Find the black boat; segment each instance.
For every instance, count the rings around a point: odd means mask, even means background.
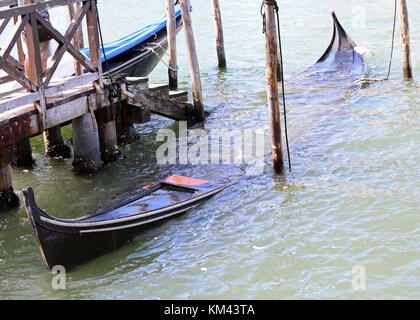
[[[362,55],[358,53],[355,49],[357,46],[355,42],[351,38],[344,29],[338,19],[334,11],[332,13],[334,30],[332,39],[328,47],[325,52],[317,62],[318,63],[324,62],[327,60],[337,63],[364,64],[365,60]]]
[[[142,29],[119,40],[109,43],[104,44],[104,49],[101,53],[101,57],[104,75],[124,74],[128,77],[143,77],[149,75],[154,69],[160,61],[168,48],[167,29],[167,20],[166,17]],[[176,19],[176,32],[178,33],[182,27],[182,22],[181,11],[179,10],[175,13]],[[81,49],[87,56],[89,53],[88,49]],[[105,51],[106,61],[105,58],[103,51]]]
[[[333,35],[328,47],[321,57],[317,61],[316,63],[299,74],[294,79],[294,81],[298,81],[302,79],[311,80],[311,82],[307,82],[311,85],[316,81],[322,81],[324,85],[328,84],[328,79],[333,83],[350,82],[368,76],[368,66],[364,54],[344,29],[338,19],[334,11],[332,12],[333,24]]]
[[[105,75],[125,74],[126,77],[145,77],[149,75],[163,58],[168,47],[167,30],[167,18],[165,16],[146,26],[120,39],[103,44],[100,51],[103,73]],[[53,78],[57,80],[71,76],[74,76],[73,57],[67,52],[61,61]],[[182,22],[181,9],[175,11],[176,25],[176,34],[182,29]],[[89,48],[84,48],[80,51],[89,58],[90,56]]]
[[[36,205],[33,191],[30,187],[23,190],[24,203],[38,242],[42,257],[50,270],[57,265],[62,266],[69,270],[77,266],[90,261],[99,256],[117,249],[137,236],[144,227],[156,221],[162,220],[182,213],[201,204],[207,199],[227,187],[230,183],[217,184],[206,181],[174,175],[158,183],[144,187],[122,195],[115,200],[105,204],[87,216],[75,219],[60,219],[48,215]]]

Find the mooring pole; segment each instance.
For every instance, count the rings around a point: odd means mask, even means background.
[[[176,34],[176,24],[175,9],[174,0],[167,0],[166,13],[167,11],[167,28],[168,40],[169,62],[168,74],[169,78],[169,90],[176,90],[178,87],[177,57]]]
[[[216,30],[216,45],[218,60],[218,67],[221,68],[226,68],[227,63],[226,62],[225,50],[224,45],[224,41],[223,28],[219,0],[212,0],[214,18]]]
[[[402,47],[402,54],[403,74],[405,79],[412,79],[413,77],[410,48],[410,36],[409,23],[408,10],[406,0],[399,0],[399,4],[400,26],[401,41]]]
[[[188,51],[189,60],[190,64],[190,70],[192,79],[193,101],[194,105],[195,117],[197,121],[201,122],[205,120],[204,111],[204,107],[202,95],[202,88],[199,65],[198,60],[192,25],[191,17],[190,12],[190,4],[188,0],[180,0],[181,11]]]
[[[278,50],[276,37],[277,37],[274,9],[275,2],[266,0],[264,3],[266,30],[266,67],[267,89],[268,106],[270,119],[271,129],[272,154],[274,171],[278,174],[283,172],[284,168],[281,133],[279,106],[279,99],[277,77]]]

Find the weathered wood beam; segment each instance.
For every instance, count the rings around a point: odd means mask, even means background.
[[[100,48],[100,43],[98,25],[98,20],[96,4],[95,0],[90,0],[90,5],[89,9],[86,14],[86,18],[88,37],[90,55],[90,59],[96,67],[98,71],[100,76],[99,80],[94,82],[94,86],[96,87],[98,93],[99,103],[103,103],[101,98],[103,91],[104,86],[102,76],[103,75]]]
[[[79,50],[75,48],[71,43],[71,41],[76,33],[85,15],[89,8],[89,3],[87,2],[77,13],[64,35],[64,42],[60,42],[59,46],[56,51],[52,58],[53,64],[50,68],[46,70],[44,74],[46,78],[44,82],[45,85],[48,85],[56,70],[64,54],[68,49],[70,45],[75,49],[73,50],[79,52]],[[77,57],[75,57],[76,61],[81,62]],[[39,18],[43,19],[39,15],[38,20]],[[93,71],[92,69],[88,71]]]
[[[40,22],[47,30],[50,35],[60,44],[65,47],[67,51],[89,71],[93,72],[97,70],[95,63],[92,62],[77,49],[70,43],[70,39],[63,35],[56,29],[51,25],[51,23],[44,19],[37,13],[36,14]],[[69,31],[69,35],[74,34],[77,30],[78,25],[72,23],[71,30]],[[83,18],[83,16],[80,17]],[[79,12],[82,13],[84,12]]]
[[[0,7],[11,6],[16,6],[18,2],[17,0],[0,0]]]
[[[192,110],[192,105],[185,103],[179,103],[160,98],[144,92],[140,91],[135,92],[131,92],[123,89],[122,94],[128,98],[135,100],[139,104],[131,104],[131,105],[142,108],[148,108],[152,113],[166,117],[170,119],[177,120],[189,120],[191,117]]]
[[[8,19],[4,19],[2,23],[0,25],[0,34],[2,33],[8,24],[11,19],[12,18],[6,18]]]
[[[56,7],[63,6],[78,2],[82,2],[82,0],[50,0],[40,3],[26,4],[28,5],[18,7],[14,7],[0,11],[0,20],[10,18],[16,16],[30,14],[38,11],[38,12],[51,9]]]
[[[76,33],[71,41],[71,42],[75,48],[79,50],[83,48],[84,48],[84,42],[82,26],[81,23],[77,29]],[[68,17],[70,22],[71,22],[75,19],[76,13],[80,8],[80,6],[83,4],[79,3],[75,3],[67,6],[68,10]],[[75,73],[77,75],[81,75],[83,74],[83,70],[82,66],[78,61],[74,59],[74,63]]]
[[[14,26],[13,30],[12,30],[8,39],[5,46],[0,51],[0,68],[1,70],[3,64],[7,61],[12,50],[17,41],[20,37],[23,30],[28,22],[30,18],[31,17],[27,15],[20,21],[16,24]]]

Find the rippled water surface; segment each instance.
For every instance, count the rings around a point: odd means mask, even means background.
[[[393,1],[280,1],[280,14],[284,53],[289,130],[293,171],[276,177],[270,168],[268,117],[265,86],[265,44],[260,13],[260,1],[221,1],[228,66],[227,70],[217,70],[214,32],[210,1],[194,0],[192,16],[200,63],[206,108],[210,112],[203,129],[266,129],[266,166],[263,174],[242,177],[237,184],[183,215],[156,225],[130,244],[77,269],[68,274],[66,290],[56,291],[51,288],[52,274],[45,268],[23,205],[17,210],[0,215],[0,298],[5,299],[115,299],[212,299],[370,298],[418,298],[420,283],[420,211],[419,207],[420,165],[420,88],[417,82],[402,81],[400,50],[398,37],[390,81],[374,83],[363,89],[332,81],[314,83],[294,77],[315,62],[328,46],[332,32],[331,10],[335,10],[344,27],[356,43],[371,50],[368,60],[371,78],[384,78],[389,60],[393,12]],[[38,168],[29,171],[14,168],[14,186],[19,197],[24,186],[33,186],[38,203],[47,213],[61,217],[83,216],[110,197],[137,184],[147,184],[174,173],[213,179],[243,174],[243,165],[157,165],[155,151],[160,144],[156,139],[157,130],[165,128],[178,129],[178,124],[171,120],[154,117],[152,122],[135,126],[142,140],[121,148],[125,158],[105,166],[103,172],[92,176],[79,176],[71,172],[71,161],[46,160],[40,136],[31,140]],[[164,13],[164,1],[98,1],[106,42],[139,29]],[[420,77],[419,43],[420,27],[420,1],[409,0],[414,75]],[[179,33],[180,88],[191,88],[184,35]],[[366,290],[353,290],[353,266],[363,266],[366,271]],[[167,82],[167,69],[161,63],[150,76],[151,83]],[[53,13],[53,23],[60,26],[66,11],[58,10]],[[71,128],[62,131],[66,140],[71,139]]]

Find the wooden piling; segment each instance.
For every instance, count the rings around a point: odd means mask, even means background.
[[[98,171],[102,166],[99,138],[98,130],[94,125],[91,112],[86,114],[72,121],[73,131],[73,141],[74,153],[73,166],[76,171],[82,173],[92,173]],[[96,100],[94,99],[88,98],[91,100]]]
[[[221,68],[226,68],[227,65],[226,60],[224,44],[223,26],[222,23],[221,12],[219,2],[219,0],[212,0],[213,12],[214,19],[215,23],[216,33],[216,46],[218,61],[218,67]]]
[[[12,170],[11,163],[13,159],[13,147],[9,146],[0,150],[0,212],[4,210],[15,208],[19,206],[19,199],[15,193],[13,189],[12,174]]]
[[[134,124],[130,116],[130,110],[127,104],[126,100],[120,103],[119,109],[117,113],[116,120],[117,140],[119,145],[125,145],[133,143],[135,141],[140,139],[140,137],[137,133],[135,129]]]
[[[190,4],[188,0],[180,0],[181,11],[184,29],[186,38],[190,67],[191,76],[192,80],[193,100],[194,107],[195,117],[197,121],[201,122],[205,120],[204,111],[204,107],[202,95],[202,88],[199,65],[196,48],[193,31],[191,18],[190,11]]]
[[[35,160],[33,159],[31,146],[29,138],[26,138],[19,141],[15,144],[14,154],[14,158],[12,164],[12,165],[16,167],[29,169],[33,169],[35,165]]]
[[[403,75],[405,79],[412,79],[413,77],[410,48],[410,34],[409,23],[408,10],[406,0],[398,0],[399,4],[400,28],[402,51]]]
[[[121,153],[118,147],[117,135],[115,121],[116,109],[114,105],[109,107],[103,108],[97,111],[97,119],[101,152],[101,157],[103,162],[106,163],[110,162],[118,158]]]
[[[270,119],[273,166],[275,173],[279,174],[283,172],[284,168],[281,133],[279,106],[279,99],[277,77],[278,49],[276,27],[274,9],[274,4],[270,1],[266,1],[264,6],[266,21],[266,67],[267,89],[268,106]]]
[[[53,158],[71,158],[71,150],[69,146],[65,145],[61,133],[61,126],[55,126],[43,132],[44,141],[44,145],[47,155]]]
[[[176,90],[178,87],[177,57],[176,34],[176,24],[175,9],[174,0],[167,0],[166,13],[167,11],[167,27],[168,41],[169,63],[168,73],[169,79],[169,86],[170,90]]]

